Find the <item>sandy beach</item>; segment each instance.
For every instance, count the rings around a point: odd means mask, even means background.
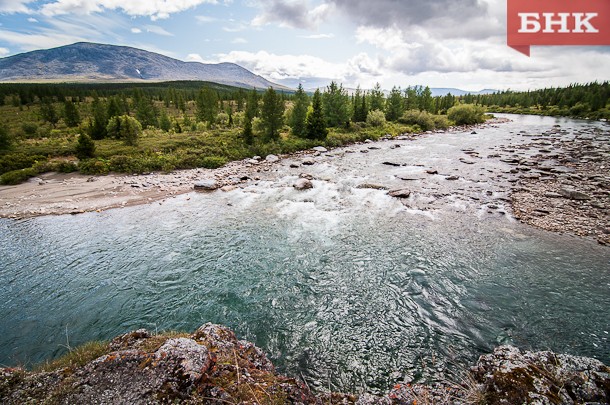
[[[105,176],[88,176],[75,173],[68,174],[52,173],[42,174],[22,184],[0,187],[0,217],[18,219],[46,215],[75,214],[150,203],[160,203],[177,195],[194,191],[194,182],[207,179],[216,181],[219,188],[238,185],[256,177],[257,173],[269,171],[272,163],[261,160],[250,159],[230,163],[219,169],[198,169],[184,170],[168,173],[153,173],[138,175],[112,174]]]

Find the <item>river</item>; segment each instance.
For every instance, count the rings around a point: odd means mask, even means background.
[[[455,379],[480,355],[503,343],[526,349],[549,350],[593,357],[610,364],[610,249],[591,240],[545,232],[519,223],[511,216],[508,198],[512,180],[508,164],[489,156],[529,140],[519,133],[537,134],[559,124],[568,133],[596,128],[610,133],[602,123],[537,117],[511,116],[511,122],[464,132],[429,134],[417,138],[376,142],[336,149],[315,158],[315,165],[289,168],[294,159],[283,159],[276,171],[264,172],[242,189],[180,195],[165,202],[86,214],[0,221],[0,365],[30,365],[65,353],[67,348],[92,340],[107,339],[136,328],[191,331],[206,322],[223,323],[264,349],[282,372],[303,378],[312,386],[352,392],[382,392],[398,382]],[[367,183],[411,190],[409,199],[392,198],[383,190],[357,187]],[[313,175],[314,189],[300,192],[291,187],[302,171]],[[474,151],[484,158],[472,159]]]

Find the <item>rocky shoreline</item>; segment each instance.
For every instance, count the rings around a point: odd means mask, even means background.
[[[523,222],[549,231],[566,233],[594,238],[601,244],[610,245],[610,132],[597,129],[579,131],[566,139],[567,131],[556,125],[553,129],[537,135],[521,134],[531,138],[531,142],[513,149],[513,155],[508,159],[514,167],[513,171],[520,174],[511,195],[514,216]]]
[[[513,346],[499,346],[493,353],[484,355],[465,373],[462,381],[453,383],[447,382],[431,385],[403,383],[395,385],[385,396],[376,396],[365,393],[351,394],[312,391],[304,381],[284,376],[277,372],[263,351],[250,342],[239,340],[231,330],[223,326],[207,323],[192,333],[155,335],[143,329],[117,337],[102,347],[102,353],[81,351],[79,356],[70,356],[71,360],[47,365],[45,371],[32,372],[17,368],[0,368],[0,400],[4,404],[48,403],[59,404],[160,404],[164,403],[211,404],[403,404],[604,404],[610,402],[610,368],[594,359],[547,352],[522,352]]]

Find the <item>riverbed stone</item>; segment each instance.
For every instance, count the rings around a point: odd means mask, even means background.
[[[388,193],[389,196],[397,198],[408,198],[411,194],[411,190],[405,189],[393,189],[395,190],[390,190]]]
[[[314,187],[312,182],[308,179],[304,178],[299,178],[295,183],[293,186],[296,190],[304,190],[311,189]]]
[[[274,163],[279,161],[281,159],[276,155],[271,154],[266,156],[265,161],[269,163]]]
[[[383,185],[371,183],[364,183],[356,186],[357,189],[367,189],[384,190],[388,190],[388,187],[387,187]]]
[[[203,180],[199,180],[194,183],[194,188],[197,190],[210,191],[215,190],[219,187],[219,183],[214,179],[201,179]]]
[[[320,146],[317,146],[311,149],[317,152],[324,153],[329,151],[324,147]]]
[[[558,193],[565,198],[573,200],[588,200],[592,198],[590,196],[586,194],[570,188],[562,188],[560,189],[559,189]]]

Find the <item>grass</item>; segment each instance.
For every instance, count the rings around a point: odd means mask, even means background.
[[[93,341],[73,349],[64,355],[54,360],[45,362],[35,367],[34,371],[50,372],[68,368],[67,369],[73,370],[86,364],[110,352],[109,342]]]

